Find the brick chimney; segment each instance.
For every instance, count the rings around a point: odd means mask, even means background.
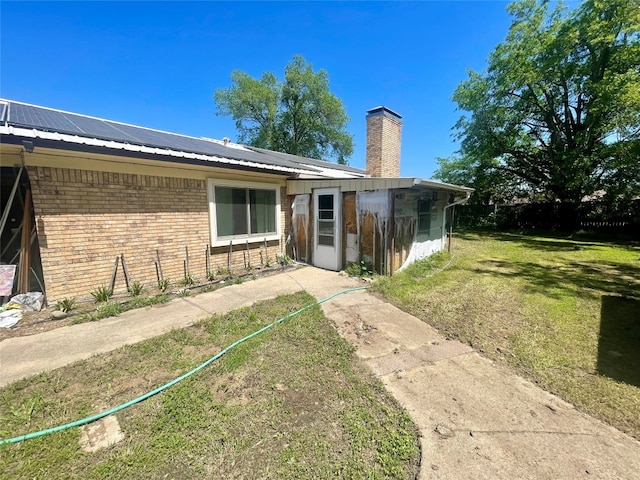
[[[366,168],[367,174],[373,177],[400,177],[400,160],[402,117],[386,107],[380,106],[367,111]]]

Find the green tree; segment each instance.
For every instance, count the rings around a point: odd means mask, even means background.
[[[238,141],[248,145],[318,159],[335,159],[338,163],[346,164],[348,158],[353,152],[353,137],[345,130],[349,120],[341,100],[329,91],[328,73],[324,70],[314,72],[311,64],[307,63],[302,56],[296,54],[285,68],[284,80],[280,82],[273,73],[265,72],[260,79],[256,79],[241,71],[235,70],[231,74],[232,86],[216,90],[214,97],[218,115],[233,117],[238,133]]]
[[[475,189],[469,200],[469,204],[481,204],[508,203],[520,198],[532,198],[538,193],[509,173],[499,168],[497,160],[491,159],[483,161],[466,156],[453,156],[446,158],[437,158],[439,167],[434,174],[434,178],[452,184],[469,186]]]
[[[562,3],[551,9],[547,1],[521,0],[507,6],[513,20],[505,41],[497,46],[489,58],[487,71],[481,74],[469,70],[469,78],[458,85],[453,97],[460,109],[467,112],[456,124],[462,155],[473,168],[467,170],[475,176],[500,172],[520,182],[525,191],[544,194],[547,199],[575,203],[601,189],[610,195],[627,196],[640,190],[640,5],[636,0],[586,0],[568,14]],[[449,166],[446,160],[440,170]]]

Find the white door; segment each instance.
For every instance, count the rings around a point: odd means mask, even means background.
[[[324,189],[316,189],[313,194],[314,208],[314,249],[313,264],[318,267],[336,271],[340,269],[341,265],[341,211],[340,192],[338,188],[326,188]]]

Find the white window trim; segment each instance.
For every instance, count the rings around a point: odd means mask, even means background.
[[[265,240],[269,241],[276,240],[280,240],[281,234],[281,213],[280,184],[276,183],[249,182],[241,181],[217,179],[208,179],[208,193],[209,209],[211,246],[228,246],[230,242],[234,245],[240,244],[260,242]],[[245,188],[268,190],[275,190],[275,196],[276,232],[273,234],[251,234],[233,235],[221,237],[217,237],[217,225],[215,195],[215,187],[222,187]]]

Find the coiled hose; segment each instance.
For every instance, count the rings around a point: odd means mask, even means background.
[[[321,304],[343,294],[366,289],[366,286],[342,290],[327,297],[305,306],[269,324],[231,344],[195,368],[179,377],[149,392],[120,405],[102,412],[73,422],[31,433],[2,440],[0,440],[0,445],[16,443],[26,440],[35,438],[83,425],[93,422],[107,416],[118,412],[143,401],[165,390],[191,376],[209,365],[237,346],[259,334],[288,319],[299,314],[308,309]]]

